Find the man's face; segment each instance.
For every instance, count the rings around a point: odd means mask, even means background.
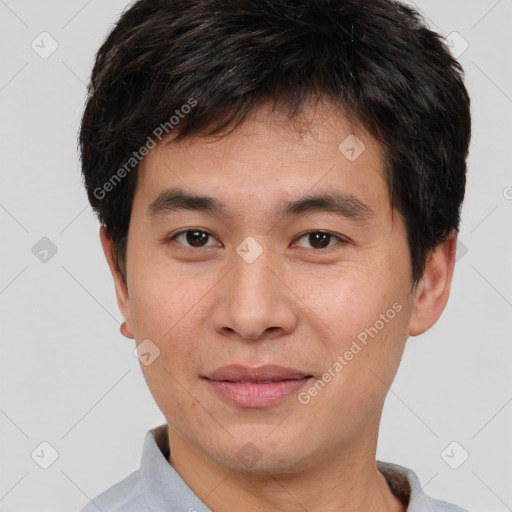
[[[415,298],[411,291],[411,266],[403,218],[396,212],[392,215],[379,147],[374,140],[359,132],[355,133],[366,147],[360,155],[352,137],[339,147],[354,131],[342,116],[323,106],[298,133],[283,116],[260,110],[235,131],[219,141],[191,137],[179,143],[160,144],[147,157],[141,167],[131,215],[127,251],[127,294],[117,291],[127,326],[139,345],[144,339],[153,358],[156,345],[161,355],[142,369],[152,394],[169,423],[171,439],[225,467],[240,470],[290,470],[317,464],[339,450],[356,455],[361,449],[373,447],[384,398],[397,369],[409,331]],[[252,368],[275,364],[296,370],[300,376],[312,377],[265,384],[222,383],[206,377],[220,367],[234,364]],[[178,208],[161,197],[170,190],[188,195],[207,196],[224,205],[225,212]],[[286,203],[338,193],[340,211],[326,211],[319,202],[309,202],[309,208],[297,207],[280,216]]]

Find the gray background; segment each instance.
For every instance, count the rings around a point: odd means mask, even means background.
[[[102,253],[98,235],[99,226],[89,206],[81,182],[75,140],[95,51],[128,1],[0,0],[0,132],[1,150],[0,226],[3,243],[0,253],[1,366],[0,425],[0,511],[5,512],[78,511],[87,501],[138,467],[145,431],[165,422],[146,385],[133,350],[135,344],[119,334],[121,316],[117,308],[112,280]],[[377,458],[410,467],[417,473],[426,492],[474,511],[497,512],[512,510],[512,394],[511,369],[512,271],[510,266],[512,198],[511,146],[512,122],[512,0],[438,0],[416,2],[432,27],[446,37],[456,30],[470,46],[459,58],[464,67],[472,100],[473,136],[458,258],[450,300],[439,322],[429,332],[409,340],[402,364],[386,401]],[[56,52],[44,59],[31,46],[32,40],[40,53],[51,51],[52,40],[39,34],[45,30],[59,44]],[[59,456],[46,470],[39,466],[53,461],[46,441]],[[38,242],[46,236],[58,251],[43,253],[49,241]],[[470,457],[456,469],[463,459],[466,450]]]

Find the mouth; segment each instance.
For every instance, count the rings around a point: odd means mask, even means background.
[[[287,379],[269,380],[259,381],[261,380],[245,381],[240,381],[222,380],[218,380],[215,382],[225,382],[241,384],[267,384],[292,380],[302,380],[299,378],[295,379]],[[302,377],[304,378],[308,378],[312,376],[305,376],[307,377]]]
[[[236,383],[259,383],[263,384],[267,383],[278,382],[286,380],[298,380],[313,376],[312,374],[292,368],[285,367],[277,365],[266,365],[258,367],[248,367],[241,365],[229,365],[218,368],[212,372],[203,377],[213,381],[224,381]]]
[[[313,378],[312,374],[291,368],[274,365],[269,365],[258,367],[247,367],[240,365],[232,365],[219,368],[203,378],[215,394],[232,405],[248,408],[258,408],[267,407],[278,404],[291,395],[297,392]]]

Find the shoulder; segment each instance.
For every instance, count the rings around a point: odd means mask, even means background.
[[[411,508],[410,505],[406,512],[468,512],[467,510],[460,507],[454,504],[450,503],[423,495],[422,500],[416,500],[415,508]]]
[[[467,510],[450,503],[437,499],[431,497],[425,494],[418,478],[414,471],[399,465],[381,461],[377,461],[377,466],[379,470],[385,477],[393,493],[405,502],[408,502],[407,512],[468,512]]]
[[[80,512],[98,512],[99,509],[103,512],[128,512],[135,511],[140,512],[145,510],[145,500],[144,484],[140,477],[140,472],[137,470],[129,475],[124,479],[104,491],[89,502]]]

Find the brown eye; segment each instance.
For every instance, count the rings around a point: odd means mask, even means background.
[[[343,241],[340,238],[330,233],[322,232],[310,232],[300,237],[299,240],[304,239],[310,244],[310,248],[318,250],[325,249],[332,246],[337,244],[335,242]],[[334,241],[335,243],[330,243]]]
[[[204,231],[196,230],[187,230],[178,233],[171,238],[171,240],[175,240],[187,247],[196,248],[200,248],[208,246],[206,243],[209,239],[214,237],[208,233]]]

